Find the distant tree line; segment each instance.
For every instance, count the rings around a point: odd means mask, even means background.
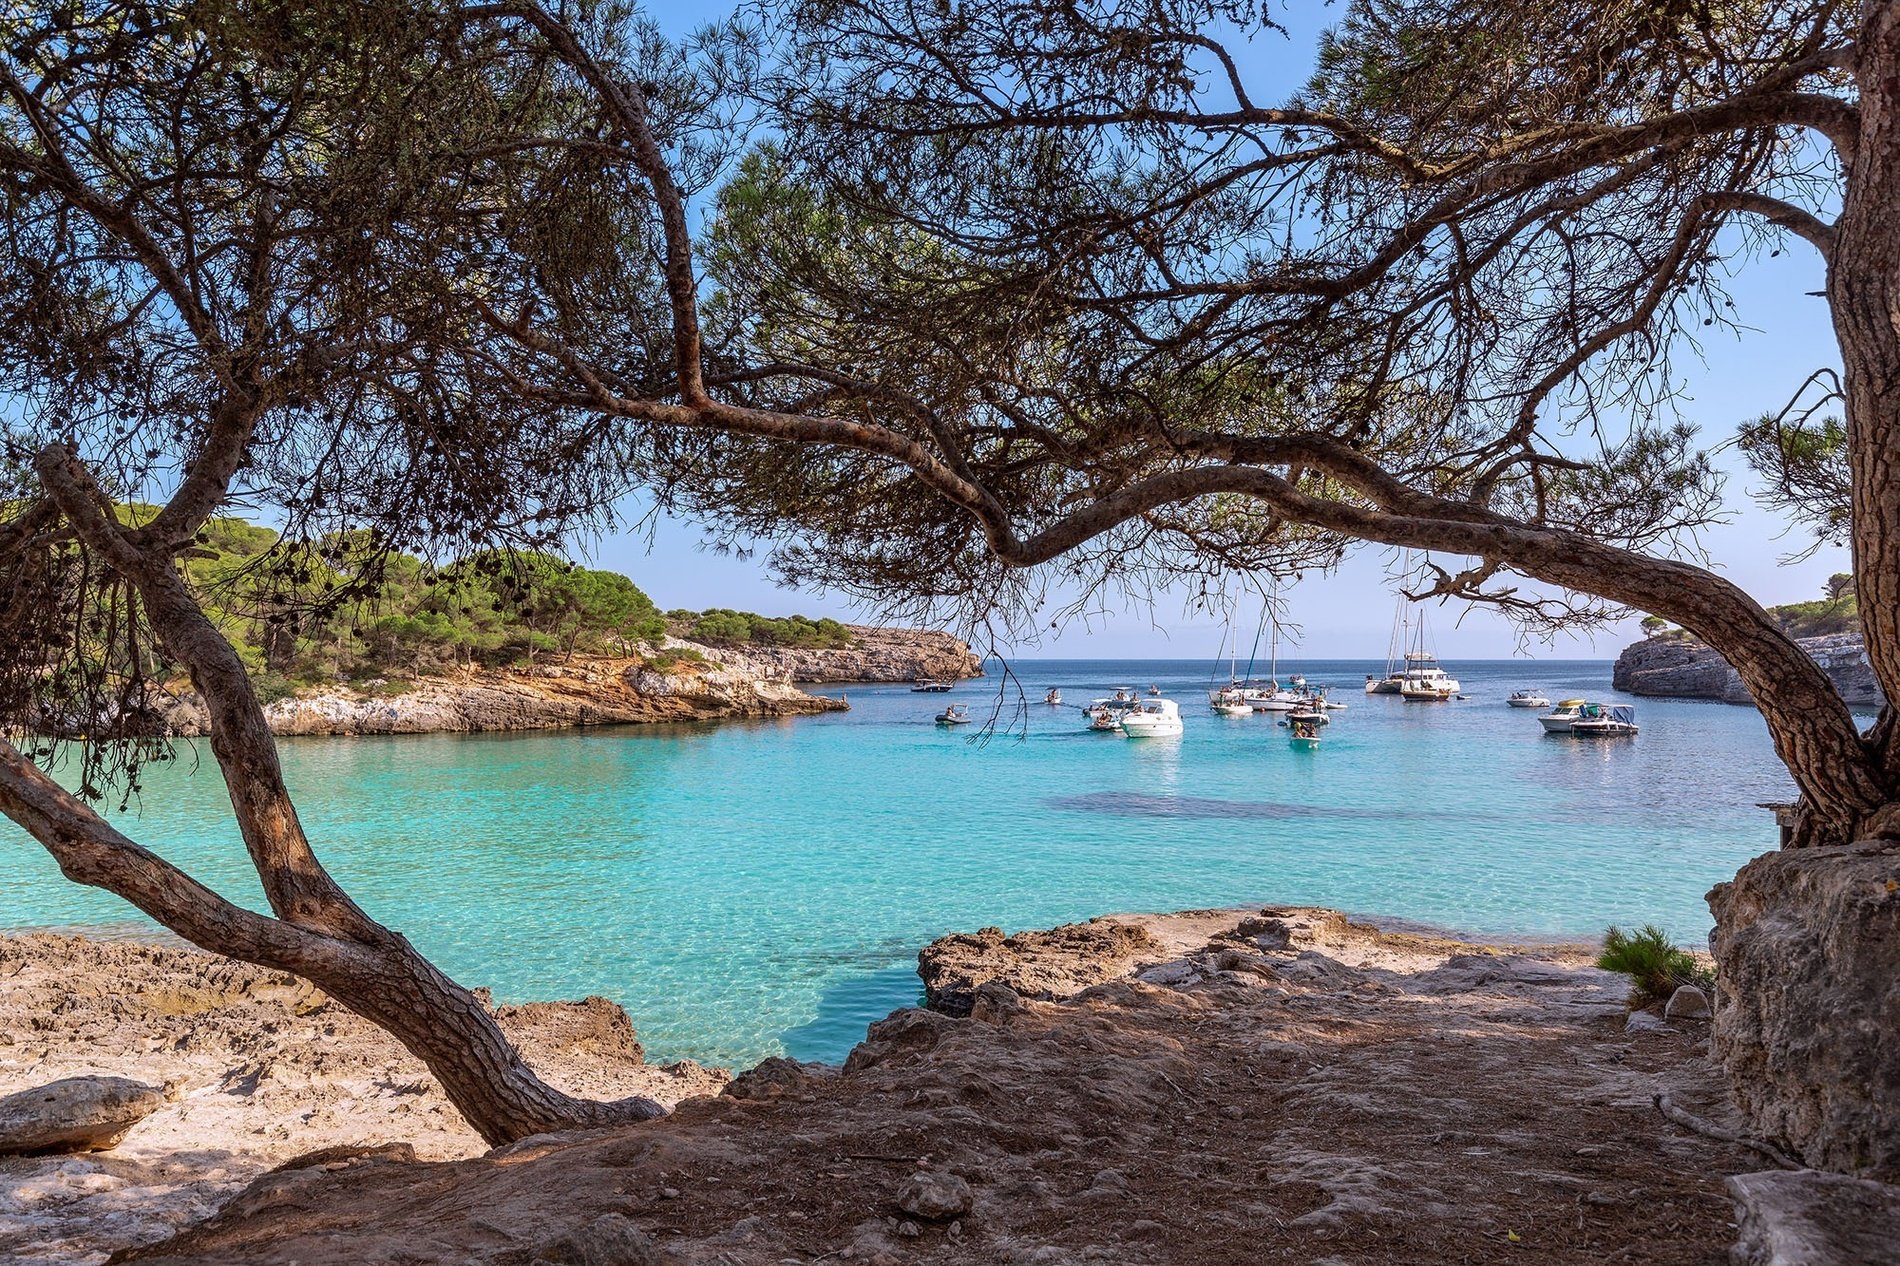
[[[1824,598],[1806,602],[1784,604],[1767,608],[1767,613],[1775,619],[1790,637],[1803,638],[1860,632],[1862,627],[1858,599],[1852,575],[1847,573],[1837,573],[1829,577]],[[1662,636],[1681,637],[1685,633],[1660,617],[1649,615],[1640,622],[1645,636],[1653,638]]]
[[[436,675],[464,668],[495,667],[579,654],[630,657],[669,635],[723,645],[845,647],[852,641],[847,627],[834,619],[778,618],[729,609],[661,611],[628,577],[535,551],[481,550],[438,567],[410,554],[376,550],[365,533],[338,533],[296,548],[281,546],[276,531],[236,518],[216,518],[208,522],[184,563],[187,579],[268,700],[303,686]],[[133,506],[125,514],[132,521],[151,512]]]

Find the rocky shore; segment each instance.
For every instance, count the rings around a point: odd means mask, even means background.
[[[281,736],[404,734],[518,730],[805,715],[845,708],[843,701],[806,692],[794,683],[895,682],[925,677],[952,680],[981,675],[980,662],[967,645],[944,633],[852,626],[853,646],[841,649],[721,648],[670,637],[643,656],[622,659],[580,656],[516,668],[474,669],[444,676],[305,689],[266,705],[272,731]],[[152,707],[154,729],[185,737],[206,733],[205,711],[194,694],[156,700]]]
[[[1107,918],[1045,932],[944,937],[919,957],[933,1009],[905,1009],[876,1024],[842,1068],[771,1060],[735,1079],[690,1065],[646,1066],[627,1017],[603,1000],[503,1009],[501,1019],[549,1079],[584,1094],[648,1094],[679,1105],[671,1117],[627,1130],[536,1138],[484,1155],[423,1071],[387,1039],[299,981],[190,952],[39,936],[0,940],[0,1095],[84,1072],[162,1085],[166,1100],[109,1152],[0,1160],[0,1258],[23,1263],[122,1261],[438,1263],[1141,1263],[1489,1261],[1707,1263],[1722,1259],[1740,1221],[1764,1245],[1813,1201],[1761,1170],[1761,1155],[1678,1123],[1728,1120],[1726,1089],[1707,1057],[1706,1021],[1626,1020],[1624,981],[1590,967],[1588,947],[1495,947],[1381,931],[1325,910],[1270,907]]]
[[[1642,696],[1707,699],[1752,706],[1753,700],[1734,668],[1717,652],[1700,640],[1679,631],[1630,644],[1620,653],[1613,670],[1613,688]],[[1862,635],[1851,633],[1801,639],[1797,643],[1824,668],[1847,703],[1878,708],[1885,699],[1868,663]]]
[[[783,648],[750,646],[718,652],[723,655],[738,655],[763,669],[782,673],[792,681],[808,683],[897,683],[923,679],[954,681],[983,676],[981,661],[968,644],[943,632],[851,625],[852,646],[844,648]]]

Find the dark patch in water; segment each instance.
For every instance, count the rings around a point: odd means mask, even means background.
[[[1271,820],[1314,818],[1391,819],[1409,814],[1387,810],[1333,805],[1324,806],[1286,802],[1257,802],[1195,797],[1178,797],[1131,793],[1095,793],[1052,797],[1042,802],[1052,809],[1129,817],[1196,818]]]

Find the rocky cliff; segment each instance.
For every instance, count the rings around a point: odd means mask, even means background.
[[[849,625],[853,644],[845,648],[774,648],[749,646],[719,650],[722,657],[742,659],[785,674],[793,681],[818,683],[901,682],[923,679],[951,681],[983,676],[981,661],[968,644],[943,632]]]
[[[520,668],[471,670],[454,676],[425,678],[398,685],[386,682],[310,689],[270,703],[265,709],[274,733],[281,735],[328,735],[495,731],[799,715],[844,709],[845,703],[798,690],[784,669],[751,657],[670,639],[653,656],[627,659],[583,657]],[[184,737],[207,732],[202,703],[188,694],[155,707],[161,728]]]
[[[1736,670],[1715,650],[1694,637],[1681,634],[1645,639],[1624,648],[1613,669],[1613,688],[1639,695],[1710,699],[1749,706],[1753,701]],[[1797,640],[1799,645],[1825,669],[1844,698],[1852,704],[1879,706],[1885,701],[1867,659],[1860,634],[1838,634]]]

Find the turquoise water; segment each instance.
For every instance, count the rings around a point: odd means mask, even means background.
[[[996,679],[961,684],[952,695],[913,695],[904,687],[849,687],[851,712],[796,720],[508,735],[285,740],[286,773],[319,854],[362,904],[467,984],[492,986],[502,1001],[604,994],[627,1006],[652,1056],[744,1065],[771,1053],[839,1060],[874,1017],[916,999],[915,950],[946,930],[1043,926],[1105,912],[1271,901],[1319,903],[1489,934],[1595,935],[1609,922],[1659,922],[1683,940],[1702,940],[1710,924],[1704,891],[1776,841],[1772,817],[1754,805],[1793,796],[1755,711],[1713,703],[1642,700],[1635,740],[1545,738],[1531,713],[1501,702],[1517,686],[1609,699],[1607,663],[1454,663],[1471,700],[1432,705],[1358,694],[1368,663],[1311,662],[1298,666],[1348,699],[1317,753],[1293,751],[1271,717],[1219,718],[1205,712],[1206,663],[1037,661],[1014,665],[1032,699],[1058,684],[1072,704],[1115,685],[1160,683],[1184,705],[1184,737],[1135,741],[1083,732],[1077,711],[1027,704],[1029,735],[979,741],[930,721],[949,699],[985,715],[998,696]],[[126,831],[238,901],[260,901],[206,750],[200,767],[153,769],[141,812],[120,822]],[[116,898],[65,882],[38,846],[0,822],[0,927],[117,924],[142,917]]]

